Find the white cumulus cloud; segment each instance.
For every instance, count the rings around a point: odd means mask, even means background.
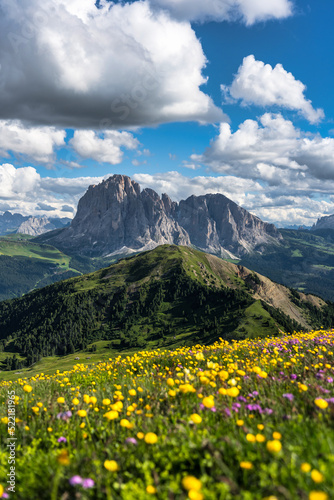
[[[7,163],[0,165],[0,211],[8,210],[12,212],[16,212],[26,215],[40,215],[44,210],[49,216],[71,217],[76,209],[79,198],[84,194],[89,185],[98,183],[102,181],[104,177],[53,178],[49,177],[42,178],[34,167],[27,167],[15,168],[12,164]]]
[[[269,106],[277,106],[288,109],[297,111],[307,119],[310,123],[317,123],[324,117],[324,113],[322,109],[314,109],[310,100],[306,99],[305,94],[306,86],[300,81],[295,79],[292,73],[286,71],[280,63],[274,67],[261,61],[256,60],[253,54],[244,58],[232,83],[229,87],[222,86],[222,90],[228,100],[230,96],[236,100],[241,100],[241,105],[247,105],[251,104],[264,107]]]
[[[53,127],[32,127],[28,128],[23,126],[22,122],[15,120],[0,120],[0,155],[5,157],[8,156],[8,151],[18,154],[27,156],[41,162],[47,162],[52,159],[55,148],[65,145],[64,139],[67,133],[63,130],[58,130]]]
[[[208,176],[198,176],[190,178],[176,171],[153,174],[146,174],[142,173],[133,175],[133,179],[137,181],[143,188],[150,188],[161,194],[166,193],[175,201],[179,201],[187,198],[192,195],[200,196],[209,193],[218,193],[223,194],[239,204],[244,204],[246,197],[246,191],[263,191],[261,185],[257,182],[239,178],[234,176],[222,176],[218,177]]]
[[[239,125],[238,130],[233,133],[229,124],[223,122],[220,127],[220,133],[202,155],[192,155],[191,159],[209,166],[216,172],[227,174],[233,173],[242,177],[263,179],[269,182],[284,182],[277,178],[278,168],[286,179],[289,171],[294,172],[304,179],[334,180],[334,139],[317,135],[312,136],[302,133],[300,129],[294,127],[292,122],[283,118],[282,114],[274,114],[266,113],[257,121],[249,119]]]
[[[242,205],[262,219],[283,224],[313,224],[317,218],[324,214],[334,213],[334,205],[331,196],[334,191],[334,139],[304,133],[281,115],[266,113],[257,120],[248,120],[244,121],[234,133],[226,122],[221,124],[219,134],[202,155],[191,155],[191,161],[204,165],[221,176],[239,179],[241,187],[247,179],[254,187],[254,182],[259,183],[262,189],[255,189],[245,186],[245,196]],[[234,200],[239,202],[241,195]]]
[[[12,164],[4,164],[0,166],[0,199],[3,200],[14,198],[23,199],[26,195],[26,194],[34,190],[36,185],[40,182],[40,176],[34,167],[25,167],[16,169]]]
[[[99,129],[125,128],[129,126],[140,126],[177,121],[190,121],[216,122],[223,120],[223,113],[203,90],[206,79],[202,74],[207,62],[201,44],[190,24],[173,18],[162,9],[153,9],[147,1],[138,1],[131,3],[114,3],[103,0],[97,8],[94,0],[32,0],[28,2],[2,0],[0,22],[0,70],[2,75],[0,93],[0,119],[19,119],[32,123],[76,128]]]
[[[151,5],[157,5],[164,8],[177,18],[185,20],[204,22],[209,20],[222,21],[226,20],[230,21],[241,20],[248,26],[260,21],[266,21],[270,19],[281,19],[290,16],[292,12],[293,3],[288,0],[195,0],[151,0]]]
[[[121,163],[123,155],[122,147],[132,150],[137,148],[139,146],[139,142],[130,132],[106,131],[100,134],[90,130],[76,130],[73,137],[69,142],[75,151],[83,158],[87,158],[95,160],[99,162],[105,162],[113,165]]]

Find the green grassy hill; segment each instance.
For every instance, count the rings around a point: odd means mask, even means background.
[[[334,301],[334,230],[328,230],[311,231],[303,230],[283,230],[279,229],[284,238],[280,246],[268,246],[264,247],[261,253],[254,253],[244,257],[239,263],[265,275],[272,279],[289,287],[293,287],[303,292],[316,294],[328,300]]]
[[[50,245],[39,243],[29,235],[14,234],[0,238],[0,301],[21,296],[35,289],[44,287],[50,284],[102,268],[116,261],[118,257],[93,259],[66,255],[61,251]]]
[[[18,235],[16,234],[0,238],[0,300],[3,300],[14,297],[18,297],[36,288],[42,287],[60,280],[80,275],[80,270],[73,268],[71,264],[71,258],[55,248],[48,245],[41,245],[30,241],[31,237],[24,235]]]
[[[133,349],[190,345],[199,342],[212,343],[220,337],[228,340],[271,335],[331,323],[333,317],[332,306],[315,297],[301,294],[274,283],[268,279],[245,268],[189,248],[165,245],[148,252],[124,259],[104,269],[37,290],[21,298],[0,303],[1,343],[3,347],[3,368],[16,369],[20,366],[22,357],[29,366],[43,357],[73,354],[77,351],[84,351],[88,345],[97,341],[109,341],[109,348],[118,351]],[[10,354],[15,352],[17,356],[14,364]]]

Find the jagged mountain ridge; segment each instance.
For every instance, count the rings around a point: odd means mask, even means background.
[[[72,219],[66,218],[57,219],[55,218],[48,218],[47,216],[37,217],[33,216],[29,216],[25,221],[23,221],[16,231],[16,233],[27,234],[33,236],[37,236],[53,230],[65,227]]]
[[[47,235],[45,241],[68,252],[94,257],[120,253],[128,253],[151,249],[162,244],[171,244],[194,246],[204,251],[226,257],[242,256],[265,244],[279,242],[282,237],[274,225],[264,222],[221,194],[209,194],[201,196],[192,196],[178,203],[171,200],[167,194],[160,196],[151,189],[141,189],[138,183],[123,175],[114,175],[101,183],[89,187],[85,195],[79,201],[77,213],[70,226],[59,232]]]
[[[333,215],[325,216],[322,217],[318,219],[316,223],[312,226],[311,230],[314,231],[324,229],[334,229],[334,213]]]
[[[20,225],[28,219],[28,217],[17,213],[12,214],[11,212],[7,211],[0,215],[0,235],[4,235],[15,232]]]
[[[16,233],[25,234],[33,236],[37,236],[46,232],[65,227],[72,219],[66,218],[58,218],[43,216],[39,217],[33,216],[24,216],[18,213],[13,214],[7,210],[4,214],[0,215],[0,236],[5,236],[9,234]]]

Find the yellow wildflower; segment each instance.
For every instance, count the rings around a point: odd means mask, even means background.
[[[318,398],[314,400],[314,402],[316,405],[317,406],[321,409],[326,409],[328,406],[328,402],[325,400],[321,398]]]
[[[203,404],[206,408],[210,408],[214,407],[214,400],[212,396],[207,397],[203,398],[202,402]]]
[[[129,422],[129,420],[125,419],[121,419],[120,424],[121,426],[126,428],[131,429],[134,427],[134,424]]]
[[[109,420],[113,420],[117,418],[118,418],[119,414],[118,411],[112,410],[104,414],[104,417],[108,419]]]
[[[150,432],[145,435],[145,442],[149,444],[155,444],[158,440],[158,438],[156,434],[152,432]]]
[[[309,495],[309,500],[328,500],[329,498],[327,493],[319,491],[311,491]]]
[[[146,492],[149,494],[155,494],[157,492],[156,488],[152,485],[148,485],[146,488]]]
[[[240,463],[240,467],[244,469],[251,469],[253,468],[253,464],[251,462],[247,461],[243,461],[241,462]]]
[[[192,414],[190,417],[191,421],[196,424],[200,424],[202,421],[202,419],[200,415],[196,414]]]
[[[267,441],[267,450],[272,453],[278,453],[280,450],[281,452],[282,445],[280,441],[278,440]]]
[[[183,478],[182,483],[183,487],[187,490],[189,491],[190,490],[200,491],[202,485],[201,481],[196,478],[193,476],[187,476]]]
[[[69,465],[70,461],[69,457],[68,452],[67,450],[62,450],[58,455],[57,459],[58,463],[65,466]]]
[[[249,433],[246,436],[247,441],[251,442],[255,442],[256,440],[255,436],[253,434]]]
[[[313,469],[311,472],[311,477],[314,482],[319,483],[323,482],[324,478],[323,474],[318,471],[319,470]]]
[[[104,462],[104,466],[108,471],[113,472],[115,472],[119,470],[119,467],[116,461],[112,460],[107,460]]]

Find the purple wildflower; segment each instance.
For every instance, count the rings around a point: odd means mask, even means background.
[[[71,416],[72,416],[72,412],[69,410],[70,411],[62,412],[58,413],[57,416],[58,419],[61,419],[65,421],[68,421]]]
[[[58,438],[57,442],[59,443],[63,442],[66,443],[67,441],[68,440],[64,437],[62,436]]]
[[[290,401],[292,401],[294,399],[294,395],[290,393],[285,393],[287,394],[283,394],[283,397],[289,400]]]
[[[95,483],[91,478],[87,478],[83,480],[82,484],[83,488],[87,489],[90,488],[94,487]]]
[[[257,412],[262,413],[262,409],[260,405],[256,404],[249,404],[245,406],[248,411],[259,411]]]
[[[290,378],[292,379],[290,380],[296,380],[297,379],[297,375],[295,374],[291,374]]]
[[[231,415],[231,412],[229,408],[225,408],[225,412],[228,417],[232,416]]]
[[[216,407],[212,407],[211,410],[212,412],[216,412]]]
[[[83,480],[79,475],[77,475],[73,476],[73,477],[69,479],[69,484],[70,482],[71,486],[74,486],[82,484]]]
[[[237,397],[238,400],[242,402],[246,402],[247,400],[245,397],[240,395],[240,396]]]
[[[132,444],[137,445],[137,441],[136,439],[132,437],[127,437],[129,438],[126,438],[125,442],[128,443]]]
[[[328,383],[333,383],[333,378],[332,377],[328,377],[327,380]]]

